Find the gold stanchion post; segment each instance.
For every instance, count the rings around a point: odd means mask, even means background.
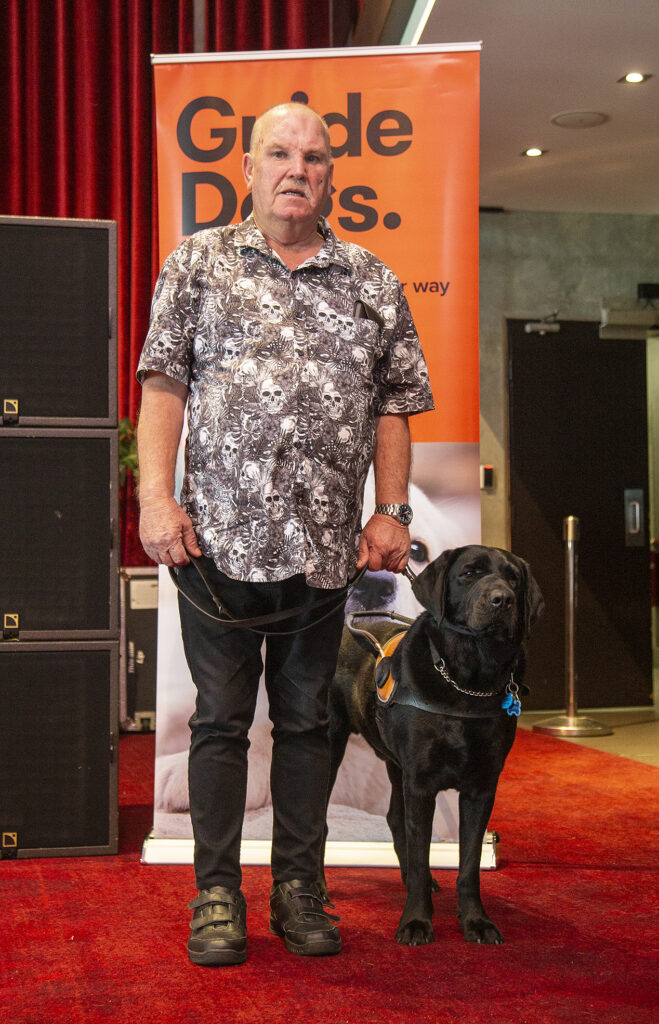
[[[580,538],[580,520],[574,516],[568,516],[563,519],[563,537],[565,544],[565,687],[566,713],[540,722],[533,726],[533,731],[549,735],[568,737],[612,735],[613,730],[590,718],[578,715],[577,708],[575,653],[578,571],[578,542]]]

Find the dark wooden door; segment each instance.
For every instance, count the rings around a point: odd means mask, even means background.
[[[595,323],[561,322],[559,333],[526,333],[524,320],[508,320],[511,537],[512,550],[529,561],[546,599],[546,612],[530,639],[528,681],[533,690],[525,708],[550,709],[565,707],[565,546],[562,538],[564,517],[574,514],[580,521],[575,656],[579,707],[648,705],[652,698],[652,664],[650,566],[647,517],[648,475],[646,356],[644,341],[600,340]],[[624,492],[633,492],[626,508]]]

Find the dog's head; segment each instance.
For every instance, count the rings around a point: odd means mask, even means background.
[[[439,621],[443,620],[468,632],[481,633],[520,641],[529,635],[531,626],[541,612],[544,605],[542,595],[527,563],[516,555],[502,549],[476,545],[470,545],[445,551],[424,569],[412,584],[412,589],[418,601]]]

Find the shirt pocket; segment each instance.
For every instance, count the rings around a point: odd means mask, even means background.
[[[344,329],[338,343],[339,363],[349,370],[350,374],[362,380],[364,386],[372,385],[374,377],[374,370],[382,355],[381,330],[375,322],[363,318],[355,319],[343,316]]]

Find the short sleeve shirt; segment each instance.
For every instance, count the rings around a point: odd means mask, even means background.
[[[365,479],[374,450],[376,417],[388,414],[414,414],[433,408],[426,366],[403,288],[393,273],[366,249],[338,239],[324,220],[319,224],[323,247],[292,272],[280,261],[250,217],[240,224],[200,231],[186,239],[166,260],[154,291],[150,326],[137,371],[140,382],[148,371],[160,371],[189,388],[185,474],[180,500],[194,524],[201,549],[230,578],[255,582],[278,581],[302,572],[310,585],[323,588],[342,587],[355,571]]]

